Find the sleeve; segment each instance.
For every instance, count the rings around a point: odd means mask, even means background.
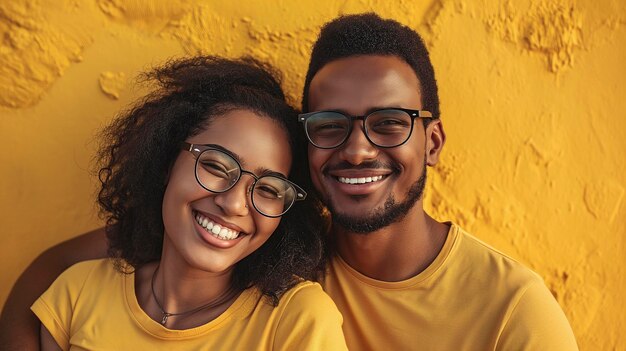
[[[498,341],[496,350],[561,350],[565,351],[578,350],[578,347],[573,332],[563,311],[543,282],[533,282],[525,291],[512,311],[509,318],[503,328]]]
[[[347,350],[346,344],[342,329],[342,316],[329,296],[324,292],[318,283],[307,283],[302,287],[297,289],[287,302],[277,327],[274,342],[274,350]]]
[[[84,261],[69,268],[60,275],[53,283],[34,303],[30,308],[33,312],[50,333],[62,350],[68,350],[70,346],[70,330],[71,322],[76,306],[77,301],[87,276],[94,265]]]

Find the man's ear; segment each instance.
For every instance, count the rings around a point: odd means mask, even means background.
[[[445,143],[446,137],[442,122],[440,119],[433,119],[429,124],[426,129],[426,152],[425,156],[426,158],[426,162],[428,166],[434,166],[438,163],[440,154],[442,150]]]

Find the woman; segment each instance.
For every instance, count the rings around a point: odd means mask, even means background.
[[[319,233],[314,230],[315,210],[302,189],[287,179],[288,175],[301,182],[306,181],[306,161],[294,111],[286,104],[279,84],[268,68],[250,59],[235,61],[211,57],[198,57],[171,63],[145,76],[159,83],[160,88],[149,95],[105,130],[105,144],[99,155],[102,167],[99,173],[102,186],[97,199],[106,217],[110,260],[92,260],[72,266],[33,304],[32,310],[42,322],[41,349],[169,349],[246,350],[263,349],[323,350],[345,349],[339,312],[318,284],[302,280],[315,278],[323,265],[323,247]]]

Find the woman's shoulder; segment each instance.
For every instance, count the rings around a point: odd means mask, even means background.
[[[281,349],[316,350],[347,350],[342,330],[342,317],[333,301],[323,290],[320,284],[308,281],[302,281],[285,293],[282,297],[277,308],[281,308],[275,343]]]
[[[303,280],[284,293],[279,302],[277,308],[284,310],[284,313],[310,316],[316,318],[342,318],[336,306],[330,297],[323,290],[319,283]]]
[[[76,263],[65,270],[57,279],[57,281],[78,282],[83,282],[88,280],[95,279],[100,281],[106,277],[113,276],[115,275],[117,271],[113,261],[109,259],[95,259],[93,260],[89,260]]]

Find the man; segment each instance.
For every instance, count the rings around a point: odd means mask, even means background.
[[[349,348],[355,350],[577,350],[573,334],[563,313],[540,277],[518,263],[479,241],[454,224],[437,222],[423,211],[423,193],[427,166],[435,165],[446,139],[439,113],[437,86],[427,50],[419,36],[408,27],[368,14],[337,19],[324,27],[313,49],[304,89],[303,102],[309,140],[310,174],[315,187],[332,214],[332,234],[335,251],[323,286],[344,315],[344,330]],[[400,111],[396,108],[410,109],[415,111]]]
[[[313,49],[304,89],[302,122],[310,142],[309,151],[310,172],[314,186],[332,215],[332,256],[323,285],[344,316],[344,331],[351,350],[576,350],[576,342],[565,316],[539,276],[513,260],[484,244],[454,224],[437,222],[423,211],[423,196],[427,167],[436,164],[446,139],[439,113],[437,86],[427,50],[418,34],[394,21],[384,20],[372,14],[341,17],[324,26]],[[24,296],[34,275],[66,253],[72,253],[65,265],[87,258],[105,256],[103,230],[98,230],[44,253],[18,281],[3,313],[3,326],[13,310],[17,316],[34,297]],[[43,291],[60,269],[54,266],[44,280],[30,290]],[[24,318],[19,332],[36,329],[38,321]]]

